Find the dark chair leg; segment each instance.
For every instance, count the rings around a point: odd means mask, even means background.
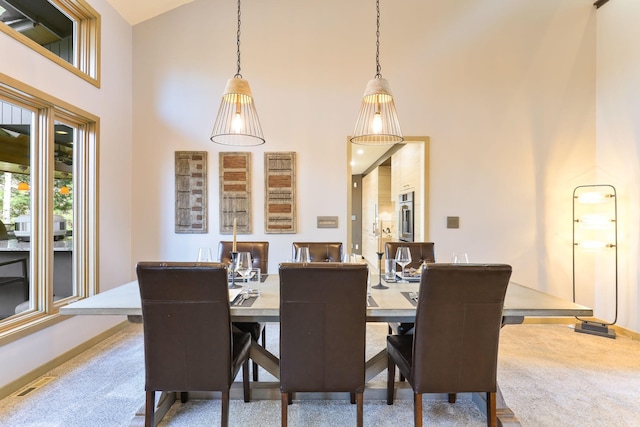
[[[388,367],[387,390],[387,404],[392,406],[394,397],[395,379],[395,363],[389,355],[388,358]]]
[[[243,382],[243,387],[244,401],[246,402],[250,402],[251,398],[250,392],[249,377],[249,359],[246,359],[243,364],[242,368]]]
[[[287,393],[282,393],[281,396],[281,426],[283,427],[287,427],[288,423],[288,418],[287,420],[288,414],[289,394]]]
[[[487,405],[486,409],[487,415],[487,427],[497,427],[497,416],[496,401],[497,397],[496,392],[488,392],[486,398]]]
[[[448,402],[451,403],[455,403],[457,398],[457,394],[455,393],[449,393],[448,396]]]
[[[180,392],[180,399],[181,403],[186,403],[188,400],[188,392]]]
[[[414,393],[414,426],[417,427],[422,427],[422,394],[420,393]]]
[[[154,423],[155,401],[155,391],[146,391],[146,395],[145,418],[145,427],[154,427]]]
[[[258,381],[258,364],[255,362],[254,361],[252,365],[253,373],[253,381],[256,382]]]
[[[293,401],[294,395],[294,393],[293,392],[289,392],[288,395],[288,402],[287,400],[288,405],[291,405]]]
[[[357,407],[357,426],[359,427],[363,427],[363,392],[358,392],[360,393],[356,393]]]
[[[230,398],[229,391],[225,391],[227,392],[222,392],[221,399],[221,426],[224,427],[228,427],[229,415],[229,400]]]
[[[356,393],[350,393],[350,403],[352,404],[356,404]]]
[[[399,380],[400,382],[404,382],[405,380],[405,378],[403,374],[402,373],[401,371],[399,374]]]

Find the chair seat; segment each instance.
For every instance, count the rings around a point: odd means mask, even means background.
[[[390,323],[388,324],[393,334],[399,335],[412,334],[414,329],[415,325],[414,323],[410,323],[405,322],[401,323]]]
[[[234,378],[244,362],[249,356],[250,349],[251,343],[251,336],[248,332],[238,333],[233,332],[232,336],[233,346],[232,371]]]
[[[266,324],[259,322],[233,322],[233,326],[242,332],[249,333],[252,339],[257,342]]]
[[[409,334],[410,335],[387,335],[387,353],[391,356],[401,372],[406,376],[408,376],[412,365],[413,360],[412,359],[413,335]]]

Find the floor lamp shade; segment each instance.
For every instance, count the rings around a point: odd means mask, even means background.
[[[248,81],[240,77],[235,77],[228,80],[223,94],[222,99],[216,120],[212,132],[211,141],[220,144],[238,146],[250,146],[261,145],[265,142],[250,87]]]
[[[360,110],[356,123],[353,134],[350,139],[353,143],[365,145],[389,145],[402,142],[404,139],[402,135],[392,94],[387,80],[381,77],[376,77],[367,83]]]

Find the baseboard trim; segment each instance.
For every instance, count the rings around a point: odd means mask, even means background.
[[[579,322],[575,317],[525,317],[523,324],[565,324],[570,325]],[[626,337],[632,340],[640,341],[640,333],[633,331],[617,325],[609,325],[609,327],[615,330],[617,335]],[[607,323],[595,318],[588,319],[593,321]]]
[[[130,323],[125,320],[64,353],[11,382],[0,388],[0,400],[11,395],[32,382],[63,363],[73,358],[111,336],[126,327]]]

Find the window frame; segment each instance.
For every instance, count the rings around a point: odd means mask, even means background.
[[[99,88],[100,84],[100,51],[101,17],[89,4],[82,0],[46,0],[74,21],[74,64],[69,63],[44,47],[5,24],[0,22],[0,31],[6,34],[76,75]]]
[[[65,319],[59,312],[60,307],[99,292],[98,263],[98,215],[99,117],[78,108],[0,73],[0,99],[32,111],[35,117],[31,143],[32,225],[30,280],[31,308],[0,323],[0,346],[4,344],[23,337]],[[54,124],[57,119],[75,126],[77,137],[74,143],[73,177],[74,181],[73,208],[74,223],[73,254],[73,278],[74,296],[53,302],[53,230],[54,140]]]

